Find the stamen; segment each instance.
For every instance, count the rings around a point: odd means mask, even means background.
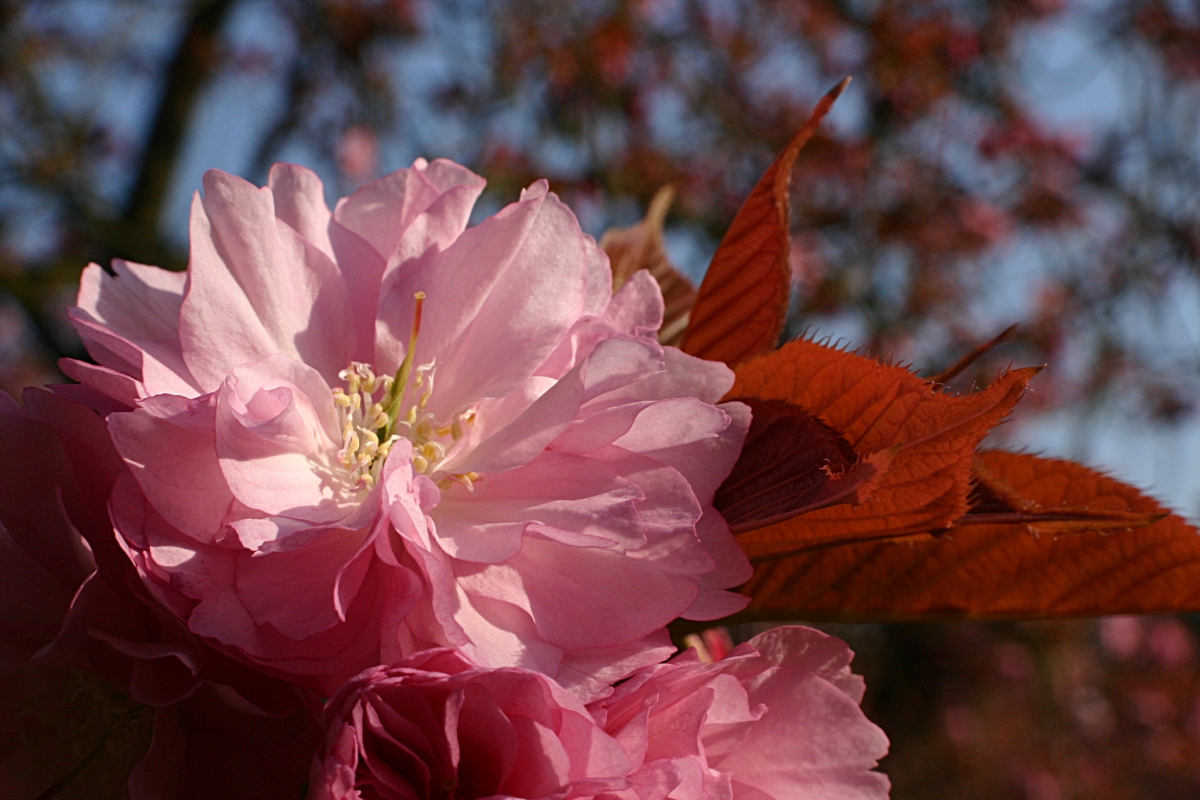
[[[438,483],[439,488],[443,490],[447,490],[456,484],[463,485],[468,491],[473,493],[474,489],[474,482],[479,480],[481,476],[477,472],[473,472],[451,474],[441,479]]]
[[[405,358],[394,376],[376,376],[369,364],[353,362],[339,374],[346,387],[331,390],[341,426],[343,447],[337,452],[337,460],[347,472],[350,487],[355,491],[368,490],[379,482],[383,466],[394,444],[403,437],[412,442],[412,468],[416,474],[434,475],[449,453],[466,434],[466,428],[474,422],[474,409],[455,414],[448,420],[438,420],[427,410],[433,394],[437,360],[415,366],[416,347],[421,325],[424,293],[418,291],[414,296],[415,303],[412,329]],[[477,473],[462,473],[440,478],[439,485],[444,488],[460,483],[473,492],[473,482],[480,478]],[[420,393],[413,404],[405,409],[405,396],[410,381]]]

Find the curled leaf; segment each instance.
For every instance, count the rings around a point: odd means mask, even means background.
[[[741,533],[738,540],[751,558],[776,557],[822,544],[946,528],[968,512],[973,457],[980,440],[1015,406],[1037,369],[1016,370],[1003,374],[985,390],[959,395],[939,392],[934,385],[905,369],[802,339],[739,367],[730,396],[785,401],[797,406],[840,435],[856,455],[889,453],[889,463],[874,482],[869,496],[858,506],[840,505],[817,509],[798,518]]]
[[[675,196],[675,187],[668,185],[659,189],[652,200],[643,221],[628,227],[611,229],[605,232],[599,244],[609,257],[613,273],[614,290],[620,288],[637,270],[646,269],[656,279],[662,292],[665,304],[663,324],[659,333],[660,344],[678,345],[687,326],[691,309],[696,297],[696,289],[671,263],[663,243],[663,227],[666,215]]]
[[[823,118],[851,80],[847,77],[818,102],[807,122],[767,170],[742,205],[721,242],[702,283],[680,348],[689,354],[734,366],[775,347],[786,319],[791,285],[790,258],[790,210],[789,191],[792,167],[801,148],[811,139]]]
[[[857,504],[869,495],[892,455],[886,451],[860,459],[842,437],[799,407],[783,401],[742,398],[752,411],[752,421],[740,456],[731,473],[716,493],[714,503],[735,533],[775,524],[827,506],[845,503]]]

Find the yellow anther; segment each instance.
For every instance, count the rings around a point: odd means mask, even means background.
[[[451,474],[441,479],[438,483],[439,488],[446,490],[451,488],[455,483],[463,486],[473,493],[474,489],[473,482],[479,480],[480,474],[473,472],[463,473]]]
[[[418,366],[414,364],[424,294],[416,293],[412,335],[404,360],[394,376],[376,376],[368,364],[354,362],[339,374],[347,384],[331,391],[342,430],[344,447],[337,453],[337,459],[347,470],[348,485],[357,491],[369,488],[379,482],[383,465],[396,441],[406,437],[412,444],[412,468],[416,474],[433,474],[445,459],[451,436],[456,441],[464,436],[465,422],[470,423],[474,417],[473,411],[452,416],[448,421],[439,421],[427,409],[434,390],[436,362],[432,361]],[[405,408],[404,397],[410,381],[421,390],[414,403]],[[472,490],[472,474],[452,476],[451,483],[460,483]]]
[[[376,377],[368,365],[364,364],[358,364],[357,367],[363,379],[362,391],[369,395],[375,391],[377,383]]]

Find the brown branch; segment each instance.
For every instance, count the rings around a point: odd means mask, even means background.
[[[197,0],[194,5],[181,42],[169,66],[152,127],[142,156],[133,190],[122,219],[144,232],[156,230],[175,163],[182,146],[192,111],[201,91],[210,79],[218,64],[219,30],[236,0]]]

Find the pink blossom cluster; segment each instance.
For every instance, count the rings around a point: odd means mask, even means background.
[[[0,404],[0,440],[27,457],[7,468],[0,494],[0,579],[23,587],[20,602],[5,604],[4,659],[88,668],[156,711],[152,745],[129,779],[132,797],[297,797],[332,798],[611,798],[644,799],[886,798],[888,781],[873,769],[888,743],[859,710],[862,688],[843,643],[802,627],[769,631],[711,664],[675,652],[665,626],[675,619],[715,620],[744,608],[747,598],[729,590],[748,579],[751,567],[711,501],[738,457],[751,417],[745,404],[720,401],[733,383],[730,369],[658,344],[664,301],[649,272],[637,273],[614,293],[607,257],[543,181],[476,226],[467,225],[484,180],[450,161],[418,162],[363,187],[328,210],[319,178],[299,166],[275,165],[265,188],[213,171],[192,205],[190,266],[185,274],[121,261],[85,270],[72,320],[95,363],[65,359],[61,369],[77,383]]]

